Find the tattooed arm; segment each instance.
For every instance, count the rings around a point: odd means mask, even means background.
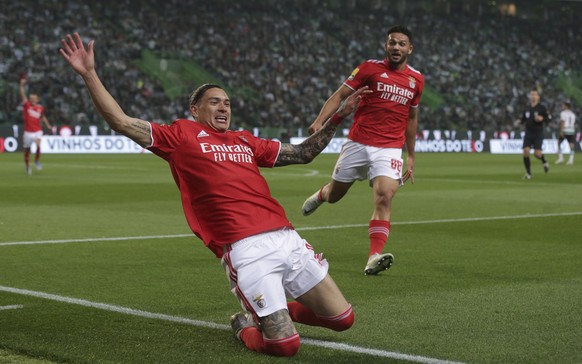
[[[274,166],[283,166],[293,164],[305,164],[311,162],[329,143],[333,137],[341,120],[351,114],[357,107],[362,95],[370,92],[366,86],[355,92],[346,99],[334,115],[325,122],[324,126],[300,144],[296,145],[285,143],[282,144],[280,152]]]
[[[281,166],[293,164],[305,164],[311,162],[328,144],[334,136],[338,126],[328,120],[322,128],[301,143],[297,145],[287,143],[283,143],[277,160],[274,166]]]
[[[78,74],[82,77],[89,92],[96,108],[99,113],[111,127],[114,130],[130,138],[143,147],[151,145],[150,125],[149,122],[126,115],[116,101],[106,89],[99,78],[95,70],[93,46],[94,42],[90,41],[86,50],[79,33],[74,33],[74,36],[69,35],[61,41],[63,47],[59,50],[61,54]]]

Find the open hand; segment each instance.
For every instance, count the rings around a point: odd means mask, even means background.
[[[86,75],[89,72],[94,70],[94,54],[93,49],[94,41],[92,40],[88,43],[88,47],[86,50],[79,34],[76,31],[73,35],[67,34],[66,39],[62,39],[61,42],[63,46],[60,50],[60,54],[64,57],[74,70],[76,72],[82,76]]]
[[[372,93],[372,90],[368,90],[368,86],[364,86],[356,91],[347,98],[343,102],[339,108],[336,113],[340,116],[344,118],[346,117],[356,110],[361,99],[363,94]]]

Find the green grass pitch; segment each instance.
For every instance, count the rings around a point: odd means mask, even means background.
[[[367,182],[356,183],[348,195],[335,205],[326,204],[308,218],[299,214],[303,200],[328,180],[337,155],[321,155],[312,164],[263,170],[274,196],[282,203],[295,227],[330,263],[330,272],[354,308],[357,319],[352,329],[342,333],[297,324],[304,345],[292,359],[273,358],[247,351],[228,328],[230,314],[240,310],[217,259],[188,231],[178,194],[166,163],[153,155],[43,155],[44,169],[26,177],[21,154],[0,154],[0,363],[260,363],[283,362],[312,363],[406,362],[525,363],[582,363],[582,159],[572,166],[552,165],[549,173],[544,175],[540,161],[532,160],[533,180],[522,181],[523,169],[521,155],[460,154],[417,154],[415,184],[400,189],[393,203],[392,229],[387,249],[396,256],[391,270],[370,278],[362,275],[368,252],[367,224],[372,211],[372,197]]]

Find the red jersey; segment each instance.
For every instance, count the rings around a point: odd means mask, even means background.
[[[44,107],[38,104],[33,106],[29,101],[25,101],[23,110],[24,124],[24,130],[28,132],[33,132],[42,131],[42,126],[41,128],[40,120],[44,112]]]
[[[367,85],[372,92],[363,96],[354,116],[354,122],[350,130],[348,138],[359,143],[371,146],[386,148],[402,148],[405,141],[405,131],[408,124],[410,109],[418,107],[424,86],[424,76],[418,71],[407,65],[405,69],[400,71],[391,67],[386,59],[384,60],[368,60],[359,65],[344,83],[348,87],[355,90]]]
[[[272,197],[266,181],[259,171],[258,167],[273,167],[281,148],[281,143],[255,137],[247,131],[233,131],[219,132],[196,121],[180,119],[167,126],[151,123],[153,144],[148,149],[168,162],[174,179],[180,191],[182,203],[188,225],[195,234],[220,258],[223,252],[222,246],[256,234],[280,228],[292,226],[287,218],[281,205]]]

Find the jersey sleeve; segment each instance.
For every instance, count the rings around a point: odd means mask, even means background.
[[[419,79],[418,86],[418,90],[416,94],[412,100],[410,105],[414,108],[418,107],[419,104],[421,99],[424,88],[424,77],[421,76]]]
[[[353,90],[356,90],[364,86],[366,81],[368,77],[368,71],[369,67],[365,66],[368,64],[364,62],[354,69],[349,77],[342,83]]]
[[[274,167],[276,161],[280,152],[281,146],[281,142],[254,137],[251,133],[245,131],[245,139],[249,141],[253,150],[254,156],[256,162],[259,167],[265,167],[270,168]]]
[[[153,153],[167,160],[171,154],[175,151],[182,142],[182,131],[178,123],[174,123],[170,125],[164,124],[159,124],[150,122],[151,130],[152,145],[146,148]]]

